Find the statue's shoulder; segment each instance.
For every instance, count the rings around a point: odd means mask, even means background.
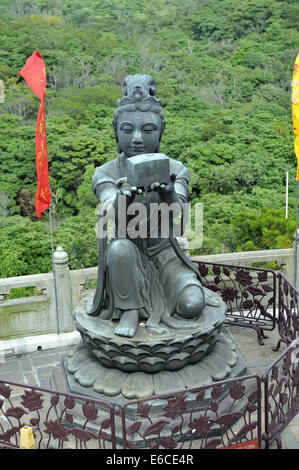
[[[100,166],[95,169],[95,174],[99,175],[102,174],[111,174],[111,176],[115,175],[116,177],[119,168],[118,161],[117,157],[116,159],[109,161]]]
[[[94,178],[99,178],[105,176],[109,176],[113,179],[114,178],[118,179],[120,177],[119,172],[120,174],[119,163],[118,158],[115,159],[107,162],[100,166],[95,169]]]
[[[182,162],[169,158],[170,162],[170,172],[171,174],[175,174],[177,177],[178,178],[184,178],[188,181],[189,180],[188,173],[188,169],[184,166]]]
[[[118,159],[115,159],[105,163],[99,167],[96,168],[92,179],[92,185],[94,192],[96,187],[100,184],[109,182],[114,183],[120,176],[120,172],[119,168]]]

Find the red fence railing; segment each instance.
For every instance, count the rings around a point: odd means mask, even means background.
[[[261,437],[261,382],[259,376],[247,376],[236,379],[228,380],[197,388],[131,402],[122,408],[122,422],[123,448],[176,449],[216,449],[255,442],[256,448],[260,447]]]
[[[196,262],[199,271],[204,285],[213,291],[218,293],[227,304],[226,323],[230,325],[247,327],[252,328],[257,332],[259,344],[263,345],[263,338],[266,337],[264,331],[272,331],[275,327],[276,322],[277,294],[277,273],[272,270],[252,267]]]
[[[297,290],[282,273],[279,274],[278,293],[278,298],[277,302],[279,311],[277,324],[280,337],[280,341],[278,342],[277,349],[278,351],[281,341],[288,345],[297,338],[299,337],[299,293]]]
[[[22,384],[0,381],[0,445],[7,447],[20,448],[20,431],[22,427],[29,426],[33,429],[37,448],[44,449],[65,449],[69,448],[80,449],[97,448],[102,449],[116,447],[114,409],[108,401],[103,401],[76,395],[58,392]]]
[[[280,436],[282,432],[299,411],[299,339],[297,339],[268,367],[263,377],[264,386],[265,414],[265,430],[263,436],[266,448],[269,448],[275,440],[281,449],[281,440]]]
[[[267,369],[262,378],[255,376],[245,376],[196,388],[129,402],[121,407],[113,407],[108,399],[101,400],[0,380],[0,446],[18,448],[20,444],[20,429],[25,425],[33,427],[37,448],[78,448],[82,449],[105,448],[166,448],[175,449],[244,447],[269,447],[275,442],[281,447],[280,434],[299,411],[299,368],[298,364],[299,338],[299,293],[282,273],[260,268],[196,262],[205,286],[218,293],[227,304],[226,324],[252,328],[257,332],[259,343],[263,344],[264,331],[271,331],[277,326],[280,337],[276,350],[283,342],[288,347]],[[262,394],[266,405],[261,413]]]

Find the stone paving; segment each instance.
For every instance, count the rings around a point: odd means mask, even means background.
[[[4,363],[0,363],[0,379],[5,381],[31,385],[49,389],[51,388],[51,378],[55,369],[63,367],[61,360],[71,347],[60,347],[55,349],[42,350],[36,350],[35,352],[5,357]],[[268,366],[282,353],[285,346],[282,344],[280,351],[276,352],[272,350],[277,344],[279,337],[277,331],[267,332],[268,338],[264,340],[265,344],[261,346],[258,342],[256,333],[253,329],[238,327],[225,328],[234,338],[237,344],[247,361],[250,373],[262,376]],[[282,445],[283,449],[299,449],[299,413],[286,428],[281,435]],[[277,447],[274,444],[273,448]]]

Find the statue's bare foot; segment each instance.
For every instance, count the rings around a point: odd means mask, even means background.
[[[123,311],[118,325],[117,326],[114,331],[115,334],[119,336],[129,337],[133,337],[137,331],[139,314],[138,316],[138,310],[125,310],[127,311]]]

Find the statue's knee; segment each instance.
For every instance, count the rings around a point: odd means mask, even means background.
[[[205,306],[204,294],[199,286],[188,286],[184,288],[179,297],[177,304],[176,312],[180,316],[187,319],[197,318],[203,310]]]
[[[130,240],[122,239],[118,239],[120,240],[114,240],[110,246],[109,247],[107,259],[108,263],[112,260],[117,260],[118,262],[131,260],[133,256],[134,258],[135,253],[134,246]]]

